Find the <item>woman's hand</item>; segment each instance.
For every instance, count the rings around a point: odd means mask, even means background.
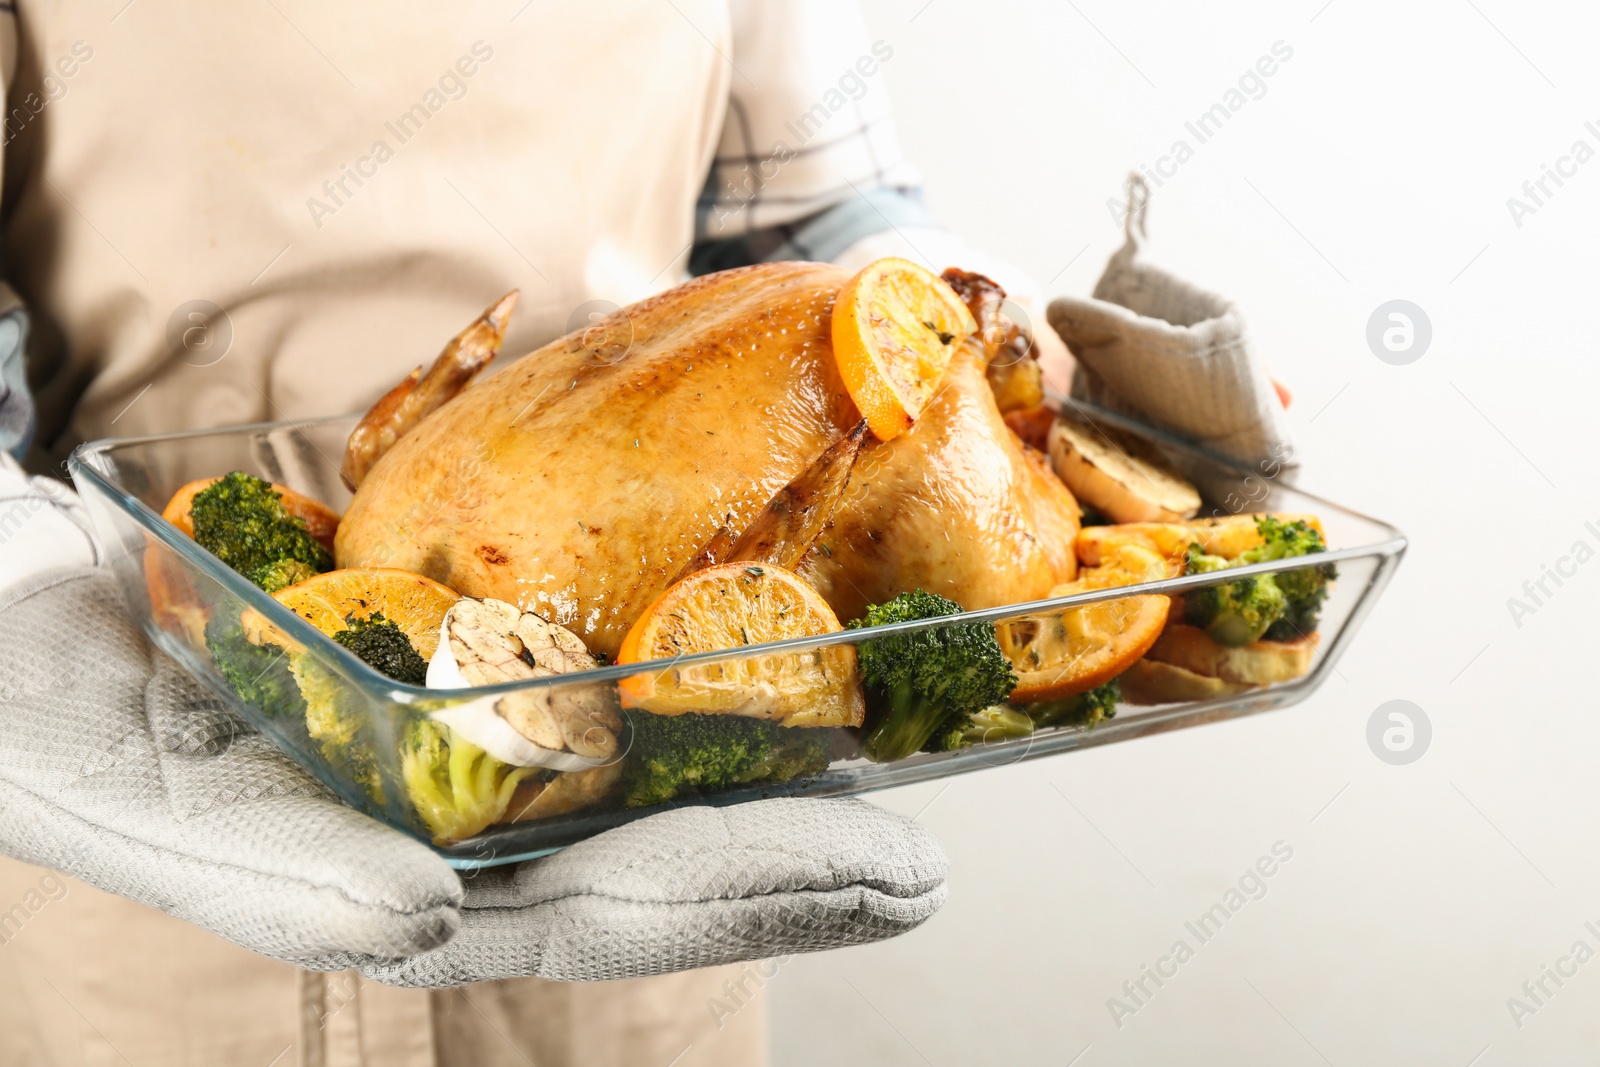
[[[99,888],[149,904],[257,952],[319,971],[354,967],[385,983],[429,987],[531,975],[568,980],[624,978],[875,941],[912,929],[934,913],[944,900],[946,860],[938,843],[920,826],[859,801],[783,799],[728,807],[686,807],[636,822],[541,859],[461,877],[426,845],[348,808],[144,639],[128,616],[110,571],[80,568],[40,574],[1,594],[0,598],[0,810],[0,849],[24,861],[54,867]]]

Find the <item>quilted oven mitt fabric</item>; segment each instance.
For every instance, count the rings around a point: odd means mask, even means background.
[[[858,801],[781,799],[728,807],[685,807],[639,821],[538,860],[461,877],[425,845],[349,809],[145,640],[128,617],[112,574],[93,567],[41,575],[0,596],[0,847],[26,862],[55,867],[101,889],[146,903],[260,953],[320,971],[353,967],[392,985],[434,987],[523,975],[575,981],[623,978],[881,940],[914,928],[935,912],[945,898],[946,859],[938,843],[915,823]]]
[[[1149,193],[1143,179],[1135,175],[1129,180],[1125,243],[1111,258],[1090,299],[1061,296],[1050,303],[1046,317],[1077,360],[1072,397],[1128,415],[1261,471],[1275,474],[1280,467],[1292,465],[1293,449],[1287,419],[1262,359],[1251,348],[1242,317],[1233,304],[1142,260]]]

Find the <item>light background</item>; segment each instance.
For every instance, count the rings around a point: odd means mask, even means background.
[[[878,795],[877,802],[918,818],[943,840],[951,859],[949,904],[921,930],[885,945],[788,961],[767,986],[776,1064],[1444,1064],[1592,1064],[1600,1050],[1600,961],[1590,961],[1518,1029],[1505,1002],[1581,938],[1600,949],[1584,920],[1600,920],[1600,731],[1593,686],[1600,559],[1588,563],[1518,628],[1505,602],[1581,539],[1600,549],[1600,484],[1594,475],[1596,233],[1600,231],[1600,159],[1591,161],[1518,229],[1505,201],[1582,138],[1600,150],[1595,6],[1449,0],[1205,4],[884,0],[866,5],[872,33],[896,49],[884,70],[907,153],[923,170],[933,208],[975,244],[1014,261],[1055,292],[1087,293],[1121,237],[1105,206],[1131,165],[1152,162],[1278,40],[1295,50],[1267,86],[1153,196],[1149,258],[1237,301],[1276,374],[1292,386],[1303,486],[1400,525],[1413,545],[1392,586],[1325,690],[1293,709]],[[1105,1005],[1279,839],[1295,849],[1261,901],[1248,905],[1120,1029]],[[1417,302],[1433,321],[1432,348],[1409,367],[1380,363],[1363,338],[1370,313],[1394,297]],[[1433,723],[1432,748],[1410,767],[1380,763],[1363,737],[1372,710],[1394,697],[1417,702]]]

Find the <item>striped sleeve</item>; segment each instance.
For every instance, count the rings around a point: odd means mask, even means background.
[[[830,259],[863,237],[888,228],[935,225],[920,196],[920,176],[902,157],[894,131],[883,73],[893,62],[894,48],[884,40],[871,40],[855,0],[731,0],[733,85],[719,147],[697,207],[696,242],[690,268],[696,273],[776,258]]]

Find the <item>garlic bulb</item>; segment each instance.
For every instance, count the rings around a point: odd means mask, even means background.
[[[605,687],[560,686],[523,691],[478,699],[433,713],[433,717],[505,763],[568,771],[600,766],[616,758],[621,721]],[[438,689],[463,688],[575,673],[593,668],[595,662],[579,638],[552,622],[502,601],[461,598],[444,617],[438,646],[427,667],[426,686]]]

